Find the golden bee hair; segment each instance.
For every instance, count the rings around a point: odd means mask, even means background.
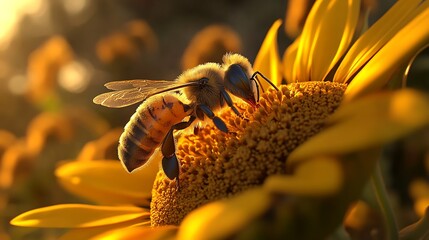
[[[205,63],[184,72],[177,78],[177,81],[184,83],[186,83],[194,81],[198,81],[203,78],[208,79],[207,85],[204,87],[197,86],[187,87],[183,89],[184,95],[188,97],[190,101],[196,104],[204,104],[214,111],[220,108],[220,93],[224,86],[224,73],[220,65],[216,63]]]
[[[251,64],[247,58],[239,54],[235,53],[228,53],[224,55],[222,60],[224,64],[222,66],[225,71],[229,68],[230,65],[235,64],[239,64],[244,69],[248,77],[252,76],[253,72],[254,72]]]

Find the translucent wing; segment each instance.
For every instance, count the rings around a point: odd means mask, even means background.
[[[124,89],[126,90],[121,90],[110,92],[104,93],[97,96],[93,99],[93,102],[107,107],[118,108],[128,106],[142,101],[145,99],[145,95],[138,91],[138,89]]]
[[[134,88],[139,87],[145,87],[150,86],[154,87],[156,85],[162,85],[164,84],[169,85],[173,83],[174,83],[174,81],[160,80],[126,80],[122,81],[117,81],[109,82],[104,85],[107,88],[111,90],[122,90]]]
[[[94,103],[109,107],[116,108],[125,107],[143,101],[149,97],[157,94],[178,89],[189,86],[194,86],[200,84],[198,81],[186,83],[181,83],[173,81],[159,80],[128,80],[122,81],[110,82],[104,85],[109,89],[114,91],[101,94],[95,97],[93,100]]]

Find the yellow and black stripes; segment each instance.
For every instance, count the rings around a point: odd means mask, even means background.
[[[182,121],[185,117],[190,115],[192,110],[189,106],[183,103],[173,94],[166,94],[164,95],[154,96],[148,101],[142,103],[135,112],[126,126],[125,125],[124,131],[120,138],[118,150],[120,160],[122,161],[128,171],[130,172],[146,163],[149,159],[157,147],[159,147],[161,143],[172,126]]]

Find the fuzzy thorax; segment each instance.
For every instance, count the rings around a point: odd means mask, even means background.
[[[178,77],[178,81],[185,83],[198,81],[201,79],[206,78],[208,81],[206,85],[202,86],[197,86],[187,87],[183,89],[184,94],[192,103],[197,104],[203,104],[209,107],[213,111],[220,109],[221,94],[220,93],[223,88],[223,83],[224,73],[221,68],[219,64],[213,63],[207,63],[198,66],[194,68],[188,70],[184,72]]]

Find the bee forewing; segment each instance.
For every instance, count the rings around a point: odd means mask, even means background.
[[[113,108],[119,108],[128,106],[143,101],[149,97],[158,94],[165,92],[171,91],[190,86],[195,86],[201,83],[197,82],[199,81],[185,83],[181,83],[173,81],[161,80],[128,80],[124,81],[109,82],[105,86],[108,88],[116,91],[101,94],[95,97],[93,100],[94,103]]]
[[[147,96],[148,95],[144,94],[137,89],[125,89],[127,90],[123,90],[105,93],[99,95],[94,98],[93,101],[94,103],[109,107],[116,108],[126,107],[127,106],[143,101]]]
[[[161,80],[149,80],[137,79],[135,80],[131,80],[117,81],[109,82],[104,85],[105,87],[111,90],[122,90],[136,88],[149,86],[158,83],[156,82],[160,82],[165,83],[163,82],[171,83],[171,81]]]

